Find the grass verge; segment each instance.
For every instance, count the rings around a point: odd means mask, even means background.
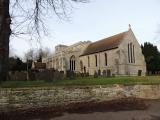
[[[82,78],[80,77],[72,79],[58,80],[52,82],[48,82],[44,80],[38,81],[9,81],[1,82],[0,84],[0,88],[15,88],[32,87],[43,87],[60,86],[80,86],[97,85],[110,85],[114,84],[131,85],[135,85],[139,84],[146,85],[160,84],[160,76],[148,76],[142,77],[138,76],[132,77],[112,77],[106,78],[108,77],[102,77],[102,76],[97,78],[93,78],[93,76],[89,76],[91,77],[86,77]]]

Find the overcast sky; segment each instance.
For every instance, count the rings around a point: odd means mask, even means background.
[[[158,32],[160,29],[160,0],[90,0],[90,3],[84,4],[74,4],[74,10],[70,16],[70,21],[64,21],[60,20],[56,17],[52,17],[55,19],[50,19],[47,21],[48,27],[48,31],[50,35],[42,38],[42,46],[47,47],[54,51],[54,47],[58,44],[63,44],[70,45],[75,43],[79,41],[84,41],[89,40],[93,42],[110,36],[128,30],[128,24],[131,24],[131,27],[137,38],[139,43],[141,44],[147,41],[157,45],[160,50],[160,37],[158,37]],[[25,40],[22,38],[12,38],[10,44],[12,49],[12,53],[13,53],[23,58],[25,52],[29,49],[34,48],[38,48],[38,44]]]

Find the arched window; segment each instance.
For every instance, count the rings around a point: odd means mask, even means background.
[[[88,55],[88,67],[90,67],[90,59]]]
[[[70,61],[70,69],[71,71],[75,71],[75,56],[73,56],[75,55],[71,56]]]
[[[130,51],[131,61],[129,62],[133,63],[133,52],[132,47],[132,43],[130,43]]]
[[[97,55],[95,55],[95,64],[97,67]]]
[[[135,51],[134,53],[135,46],[133,44],[133,63],[135,63]]]
[[[107,66],[108,63],[107,58],[107,53],[105,53],[105,65]]]
[[[134,53],[135,46],[131,43],[129,43],[128,46],[128,62],[131,63],[135,63],[135,51]]]
[[[128,61],[130,64],[130,44],[128,44]]]

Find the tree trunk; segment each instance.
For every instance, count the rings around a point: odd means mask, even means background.
[[[8,66],[9,50],[9,40],[11,32],[10,25],[11,24],[11,20],[9,12],[9,6],[10,0],[0,0],[0,82],[3,81],[7,80],[8,76]]]

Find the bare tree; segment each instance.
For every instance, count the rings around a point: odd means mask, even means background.
[[[51,54],[49,48],[41,48],[39,49],[31,49],[26,52],[24,57],[26,57],[23,59],[27,60],[31,60],[34,61],[38,60],[41,55],[42,58],[47,57]]]
[[[34,53],[34,51],[35,50],[31,49],[26,52],[24,58],[25,56],[25,60],[35,60],[35,56],[36,57]]]
[[[8,68],[9,47],[9,41],[11,33],[14,35],[31,34],[29,35],[35,36],[33,35],[40,37],[41,33],[42,30],[45,35],[46,31],[44,21],[47,19],[46,15],[51,15],[51,13],[53,13],[57,15],[60,19],[66,18],[68,12],[72,7],[72,2],[80,2],[85,3],[89,1],[87,0],[0,0],[0,81],[7,80]],[[13,25],[11,31],[11,19]]]

